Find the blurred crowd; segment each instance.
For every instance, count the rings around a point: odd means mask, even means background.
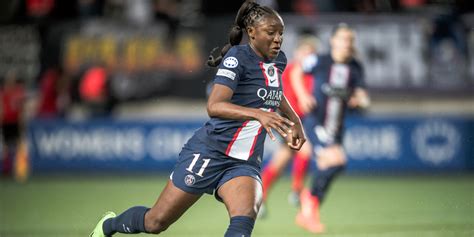
[[[70,70],[66,70],[62,59],[50,55],[59,55],[62,50],[56,41],[49,39],[58,33],[50,26],[56,26],[66,20],[76,20],[99,18],[130,22],[139,25],[145,25],[152,22],[160,22],[168,25],[167,39],[171,42],[175,42],[177,29],[182,25],[192,27],[202,23],[202,18],[233,13],[240,5],[242,1],[196,0],[82,0],[68,1],[46,0],[5,0],[0,5],[0,26],[19,25],[33,25],[38,28],[39,46],[39,67],[34,78],[25,79],[24,69],[4,67],[0,68],[2,97],[10,97],[10,90],[35,89],[32,93],[37,99],[34,105],[34,113],[29,109],[29,117],[63,117],[72,102],[84,102],[91,110],[92,115],[102,116],[110,113],[118,101],[110,92],[112,87],[109,78],[114,76],[107,65],[83,65],[72,74]],[[348,12],[369,14],[374,13],[405,13],[427,11],[438,11],[433,20],[433,26],[430,30],[431,34],[429,57],[434,60],[438,59],[442,61],[442,56],[432,57],[438,55],[446,55],[445,38],[450,39],[458,56],[467,59],[469,51],[465,26],[458,16],[474,11],[473,2],[466,0],[362,0],[355,1],[343,0],[330,1],[311,0],[258,0],[259,4],[269,5],[283,14],[315,16],[321,13]],[[4,103],[10,103],[11,99],[3,99],[4,114],[10,112]],[[16,99],[16,107],[23,108],[24,99]],[[24,98],[27,93],[21,92],[22,96],[15,96]],[[5,32],[1,37],[8,39]],[[30,51],[20,53],[28,55]],[[13,59],[6,58],[5,61]]]
[[[241,1],[203,0],[78,0],[69,1],[48,0],[5,0],[0,3],[0,27],[7,30],[0,31],[0,37],[2,41],[11,43],[20,39],[33,43],[35,36],[28,35],[22,38],[22,26],[34,26],[37,31],[39,45],[32,44],[22,48],[22,42],[16,42],[18,46],[16,54],[26,55],[18,60],[9,58],[7,54],[8,46],[2,49],[2,59],[6,66],[0,64],[0,95],[1,99],[0,118],[5,146],[13,148],[26,121],[31,119],[64,118],[70,113],[73,105],[80,104],[86,108],[90,117],[101,117],[110,115],[121,99],[116,97],[111,91],[112,85],[110,78],[131,77],[120,71],[110,71],[109,67],[101,64],[83,65],[73,73],[65,68],[62,59],[50,55],[59,55],[62,47],[50,38],[58,34],[53,26],[60,25],[67,21],[79,22],[99,18],[140,26],[158,22],[167,26],[166,38],[171,44],[175,43],[179,27],[201,27],[206,17],[234,14],[241,4]],[[339,0],[332,1],[313,0],[258,0],[260,4],[271,6],[282,14],[292,14],[302,16],[315,16],[319,14],[344,12],[370,14],[380,13],[393,14],[410,14],[428,11],[434,13],[433,26],[430,30],[431,34],[429,57],[442,63],[452,58],[443,59],[446,50],[444,46],[446,37],[453,43],[455,51],[462,58],[467,58],[469,52],[465,26],[460,19],[461,15],[474,12],[473,1],[465,0]],[[28,61],[27,56],[36,52],[39,58],[39,68],[29,69],[8,66],[13,61]],[[8,29],[12,25],[19,26],[17,31],[20,37],[10,37]],[[193,48],[184,43],[185,55]],[[129,84],[120,83],[114,87],[129,87]],[[8,155],[8,148],[2,148],[3,154]],[[161,60],[169,64],[173,61],[166,58]],[[144,91],[137,94],[153,94]],[[174,47],[166,43],[164,47]],[[156,78],[161,75],[151,75]],[[443,56],[434,57],[438,54]]]
[[[155,20],[165,21],[172,25],[180,24],[180,21],[186,21],[186,25],[193,22],[185,20],[197,15],[206,16],[229,14],[240,6],[241,1],[197,0],[77,0],[70,1],[46,0],[6,0],[2,3],[0,21],[13,23],[24,22],[32,22],[58,20],[95,17],[125,18],[139,23]],[[398,13],[414,11],[425,11],[435,8],[444,8],[448,7],[458,14],[462,14],[473,10],[473,2],[468,0],[346,0],[325,1],[321,0],[257,0],[260,4],[272,6],[276,11],[286,14],[314,15],[319,13],[336,12],[376,13],[381,12]]]
[[[7,74],[17,74],[16,79],[18,86],[24,85],[30,88],[35,88],[39,99],[37,105],[36,115],[40,117],[59,116],[63,115],[70,102],[83,101],[92,106],[94,114],[101,115],[108,114],[113,108],[117,101],[109,92],[111,87],[109,77],[114,76],[109,70],[109,65],[82,65],[72,76],[69,69],[65,69],[63,59],[50,55],[60,55],[62,49],[58,42],[51,39],[62,33],[52,27],[59,25],[68,20],[76,21],[86,19],[110,19],[140,25],[159,22],[167,25],[168,30],[166,34],[167,40],[173,44],[176,40],[176,35],[179,27],[185,26],[190,27],[202,25],[206,17],[231,14],[240,6],[241,1],[197,0],[77,0],[69,1],[47,0],[8,0],[0,2],[0,26],[19,25],[34,25],[38,30],[39,44],[39,66],[33,79],[25,80],[25,72],[19,68],[0,68],[2,76],[1,85],[7,85]],[[289,14],[311,16],[327,13],[356,13],[371,14],[375,13],[406,14],[414,12],[435,12],[433,19],[433,27],[429,30],[431,35],[430,46],[433,50],[428,51],[428,57],[442,61],[442,56],[430,57],[434,55],[448,55],[444,51],[451,50],[444,39],[448,38],[453,43],[455,51],[462,58],[468,58],[467,28],[460,19],[461,14],[473,12],[474,6],[473,1],[463,0],[361,0],[354,1],[344,0],[327,1],[315,0],[257,0],[260,4],[269,5],[283,14]],[[30,54],[34,50],[17,53]],[[3,38],[8,38],[5,33],[0,33]],[[163,47],[173,47],[169,43]],[[80,27],[73,24],[68,27]],[[5,61],[14,59],[4,58]]]

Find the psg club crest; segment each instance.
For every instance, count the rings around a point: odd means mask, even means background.
[[[273,77],[275,73],[275,70],[273,66],[269,66],[271,67],[268,67],[267,72],[267,74],[271,77]]]
[[[185,176],[184,181],[187,186],[192,186],[195,182],[195,177],[193,175],[189,174]]]
[[[276,67],[274,63],[266,63],[260,62],[260,67],[264,75],[265,79],[266,85],[272,87],[278,87],[280,86],[279,82],[279,78],[280,76]]]

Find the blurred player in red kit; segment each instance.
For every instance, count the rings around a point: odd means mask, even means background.
[[[13,158],[14,158],[16,149],[19,142],[21,131],[22,114],[23,110],[25,97],[26,93],[23,84],[17,81],[16,71],[12,69],[6,73],[3,85],[0,89],[0,97],[1,101],[0,114],[0,118],[2,129],[3,148],[2,173],[5,176],[11,175],[12,170]]]

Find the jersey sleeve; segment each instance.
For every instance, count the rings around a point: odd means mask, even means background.
[[[365,80],[364,75],[364,70],[362,64],[358,63],[360,62],[355,61],[354,66],[354,74],[353,87],[356,88],[366,88]]]
[[[214,81],[215,84],[221,84],[227,86],[235,91],[239,81],[242,76],[243,72],[243,67],[242,62],[238,59],[242,60],[241,54],[237,47],[232,47],[227,53],[224,57],[218,68]]]
[[[318,58],[316,54],[312,54],[304,58],[302,62],[302,67],[303,73],[308,74],[314,73],[313,72],[315,68],[318,64]]]
[[[285,70],[288,62],[286,55],[283,51],[280,51],[279,56],[280,59],[279,60],[281,64],[281,69],[280,69],[282,73]]]

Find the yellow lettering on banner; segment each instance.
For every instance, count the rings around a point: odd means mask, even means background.
[[[201,62],[200,52],[196,40],[190,36],[179,37],[176,42],[175,47],[167,47],[162,39],[150,37],[132,37],[119,42],[113,35],[108,35],[97,37],[89,37],[77,35],[67,39],[63,58],[67,70],[74,71],[84,64],[102,64],[107,67],[114,69],[120,66],[129,71],[146,70],[174,70],[186,73],[191,72],[200,68]]]
[[[66,44],[65,57],[65,64],[69,70],[74,70],[79,68],[82,64],[89,63],[102,63],[108,66],[115,66],[117,62],[116,60],[117,56],[117,44],[114,39],[110,37],[98,38],[86,38],[78,36],[79,37],[73,37],[68,40]]]
[[[200,63],[198,49],[195,39],[192,38],[188,36],[185,36],[178,39],[177,48],[177,53],[182,65],[184,68],[184,70],[192,70],[198,67],[199,67]]]
[[[84,43],[82,46],[82,51],[81,49],[82,54],[79,54],[83,57],[80,57],[81,61],[86,61],[93,62],[97,57],[98,52],[97,51],[96,40],[94,39],[88,39],[86,38]]]
[[[79,63],[79,58],[80,40],[79,38],[73,37],[68,40],[65,49],[64,63],[66,67],[70,70],[75,70]]]
[[[159,42],[157,40],[147,39],[148,40],[144,40],[141,54],[143,54],[142,59],[143,67],[150,69],[153,67],[155,62],[158,57]]]
[[[138,39],[132,39],[128,41],[127,41],[125,45],[125,53],[124,58],[126,67],[128,70],[132,70],[136,68],[137,66],[137,53],[140,43]]]
[[[113,67],[115,67],[117,63],[116,58],[117,60],[117,45],[115,40],[111,37],[105,37],[101,40],[100,47],[100,55],[101,61],[107,65],[109,67],[115,68]]]

